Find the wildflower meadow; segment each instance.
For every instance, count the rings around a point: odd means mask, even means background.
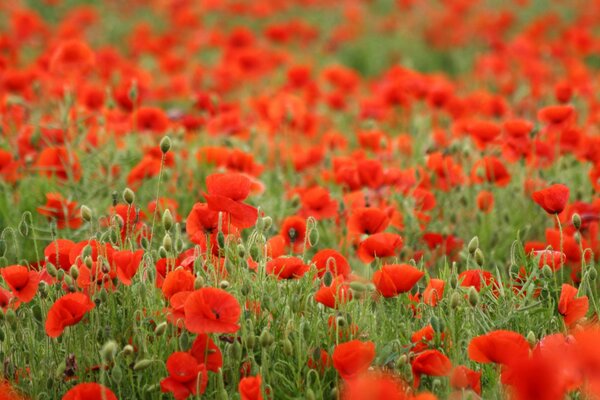
[[[235,400],[433,400],[438,399],[577,400],[600,399],[600,281],[597,263],[600,253],[600,0],[0,0],[0,400],[230,399]]]

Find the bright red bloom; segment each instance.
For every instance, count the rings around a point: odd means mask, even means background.
[[[18,265],[6,266],[0,270],[2,276],[5,281],[16,298],[25,303],[31,301],[37,292],[40,280],[39,272],[35,271],[31,271],[26,267]]]
[[[164,279],[161,289],[165,298],[169,299],[175,294],[181,292],[190,291],[194,291],[194,286],[195,278],[194,274],[185,268],[180,267],[167,273]]]
[[[167,360],[166,365],[169,376],[160,381],[161,391],[164,393],[172,393],[176,400],[182,400],[186,399],[191,395],[195,396],[198,392],[198,387],[201,394],[205,392],[208,381],[208,373],[205,365],[199,363],[193,356],[188,353],[182,352],[173,352]]]
[[[100,384],[96,383],[80,383],[72,388],[63,395],[62,400],[117,400],[116,395],[108,388]]]
[[[306,239],[306,231],[307,227],[305,218],[298,216],[289,216],[282,223],[280,234],[284,239],[286,247],[291,247],[293,251],[297,253],[303,251],[305,246],[309,246]]]
[[[458,275],[458,279],[460,286],[465,287],[473,287],[479,292],[481,289],[482,285],[487,286],[495,282],[492,275],[489,271],[487,271],[476,269],[464,271]]]
[[[506,186],[511,181],[511,176],[502,161],[495,157],[488,156],[477,161],[472,168],[471,173],[471,178],[474,183],[480,183],[487,182],[492,183],[500,187]]]
[[[436,306],[439,300],[443,298],[445,282],[440,279],[431,278],[429,282],[423,293],[423,302],[431,306]]]
[[[400,235],[385,232],[381,232],[370,236],[359,244],[358,256],[361,261],[365,263],[371,263],[376,257],[379,258],[391,257],[397,254],[397,252],[403,247],[403,241]]]
[[[453,369],[450,379],[450,384],[453,389],[460,390],[464,390],[469,389],[473,391],[479,395],[481,395],[481,372],[477,372],[470,369],[463,365],[459,365]]]
[[[488,213],[492,211],[494,204],[494,197],[492,192],[483,190],[477,194],[476,201],[478,209],[484,213]]]
[[[312,258],[312,262],[316,267],[318,271],[318,276],[322,277],[328,269],[334,276],[348,276],[351,272],[349,264],[346,258],[341,254],[335,250],[331,249],[324,249],[317,252]]]
[[[72,151],[68,151],[65,147],[60,146],[56,147],[47,147],[38,156],[35,166],[41,175],[49,177],[55,176],[60,179],[65,180],[72,179],[75,181],[79,181],[81,177],[81,168],[77,157]]]
[[[155,134],[163,134],[169,127],[169,120],[166,114],[162,109],[153,107],[140,107],[133,115],[133,128],[142,132],[149,132]]]
[[[589,301],[587,296],[576,297],[578,292],[578,289],[568,284],[563,284],[558,305],[558,312],[564,317],[564,321],[567,326],[572,325],[586,315],[589,307]]]
[[[190,354],[201,364],[205,364],[208,371],[217,372],[223,366],[223,359],[221,350],[207,334],[203,333],[198,335],[194,341],[190,350]]]
[[[126,250],[121,251],[115,251],[113,254],[113,262],[116,266],[117,276],[122,283],[126,285],[131,285],[132,279],[137,272],[144,254],[143,250],[132,251]]]
[[[388,214],[384,211],[382,209],[370,207],[361,207],[353,210],[348,221],[348,230],[351,235],[359,236],[364,234],[371,235],[377,233],[382,232],[386,229],[390,222]]]
[[[239,327],[237,323],[241,314],[241,308],[236,298],[224,290],[206,287],[195,291],[188,296],[184,306],[185,314],[185,325],[188,330],[195,333],[233,333],[238,331]]]
[[[37,208],[38,213],[47,217],[50,219],[55,220],[59,229],[63,229],[67,227],[70,229],[76,229],[80,227],[82,223],[78,203],[64,199],[62,195],[58,193],[47,193],[46,196],[47,201],[45,205]]]
[[[238,390],[241,398],[241,400],[262,400],[263,398],[261,391],[261,377],[262,376],[258,375],[254,377],[245,377],[241,379],[238,386]]]
[[[206,183],[208,193],[204,194],[206,200],[209,208],[214,211],[221,211],[227,213],[231,224],[240,229],[248,228],[254,225],[258,217],[258,212],[256,208],[242,202],[248,197],[252,186],[252,183],[246,175],[239,173],[224,173],[222,174],[213,174],[207,177]],[[224,223],[228,223],[225,219]]]
[[[69,240],[63,239],[57,239],[46,247],[44,251],[44,255],[48,263],[52,263],[56,267],[64,270],[68,272],[72,264],[70,260],[70,253],[75,243]]]
[[[313,217],[318,220],[332,218],[337,215],[338,205],[337,201],[331,198],[330,194],[325,188],[319,187],[313,187],[302,192],[300,198],[302,207],[299,211],[299,215],[304,218]]]
[[[503,330],[496,330],[484,335],[478,336],[472,339],[468,347],[469,358],[474,361],[482,363],[494,363],[506,365],[515,359],[521,359],[529,356],[529,345],[526,339],[521,335],[515,332]]]
[[[450,360],[438,350],[425,350],[416,356],[411,365],[412,369],[414,382],[413,383],[414,388],[418,388],[420,384],[420,379],[421,375],[438,376],[446,376],[450,374],[452,367]]]
[[[391,264],[389,265],[385,265],[379,270],[374,273],[373,278],[373,282],[379,292],[385,297],[393,297],[401,293],[409,292],[417,282],[424,276],[424,272],[420,271],[416,268],[408,264]]]
[[[332,356],[333,360],[333,365],[341,377],[347,380],[355,378],[368,369],[375,356],[375,345],[372,341],[363,342],[356,340],[337,345],[335,348]]]
[[[379,372],[367,372],[351,380],[345,381],[342,391],[341,400],[410,400],[405,383],[397,377],[389,373]]]
[[[542,190],[534,192],[532,195],[533,200],[538,204],[549,214],[558,214],[562,212],[566,206],[569,197],[570,191],[568,187],[562,184],[556,184]]]
[[[276,275],[278,279],[296,279],[301,277],[308,272],[309,268],[300,258],[294,257],[288,257],[282,256],[269,261],[266,265],[266,273]]]
[[[95,56],[93,52],[86,43],[76,39],[73,39],[62,42],[55,50],[50,60],[49,68],[51,72],[61,75],[83,74],[89,72],[93,67],[95,63]]]
[[[352,297],[352,293],[349,289],[349,285],[344,281],[343,277],[339,276],[332,281],[330,286],[322,285],[320,289],[315,294],[315,300],[320,303],[330,308],[335,308],[339,305],[348,302]]]
[[[90,300],[88,296],[82,293],[71,293],[65,295],[60,298],[53,304],[48,313],[45,325],[45,329],[48,336],[53,337],[57,337],[61,335],[66,327],[77,324],[84,316],[84,315],[95,307],[94,303]]]

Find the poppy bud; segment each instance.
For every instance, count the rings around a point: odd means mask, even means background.
[[[72,265],[69,271],[70,276],[74,279],[76,280],[79,276],[79,270],[77,266],[76,265]]]
[[[161,246],[158,251],[160,259],[161,258],[166,258],[168,257],[168,253],[166,249],[162,246]]]
[[[553,271],[552,271],[551,267],[546,264],[542,267],[542,271],[541,271],[543,276],[548,279],[551,279],[553,275]]]
[[[272,218],[269,216],[267,216],[262,218],[264,225],[264,230],[267,231],[271,228],[272,224]]]
[[[171,148],[172,142],[171,144],[171,140],[169,136],[165,136],[161,139],[160,144],[160,148],[163,154],[165,154],[169,152]]]
[[[240,342],[236,340],[230,347],[230,356],[235,360],[239,359],[242,355],[242,349],[241,344]]]
[[[25,237],[27,237],[29,234],[29,226],[25,220],[23,219],[22,219],[18,226],[18,230],[21,235]]]
[[[48,273],[51,277],[56,278],[57,276],[57,272],[58,272],[56,268],[53,263],[48,262],[47,264],[46,262],[46,269]]]
[[[126,188],[123,192],[123,198],[125,202],[129,205],[133,204],[135,200],[135,194],[130,188]]]
[[[44,299],[47,297],[48,291],[48,285],[46,282],[42,281],[41,280],[38,289],[39,294],[42,299]]]
[[[403,366],[408,362],[408,358],[406,354],[402,354],[399,358],[398,356],[397,365],[399,368]]]
[[[292,356],[293,354],[293,346],[291,342],[288,338],[285,338],[283,342],[283,350],[284,354],[288,356]]]
[[[366,285],[360,282],[356,281],[352,281],[351,283],[350,281],[349,287],[354,291],[358,293],[360,293],[366,291],[367,289]]]
[[[205,282],[204,283],[204,279],[200,276],[197,276],[194,282],[194,290],[197,290],[203,287]]]
[[[131,86],[128,92],[128,96],[131,101],[131,102],[136,103],[138,96],[138,88],[137,81],[135,80],[133,80],[131,84]]]
[[[332,400],[336,400],[339,399],[339,393],[338,389],[334,387],[335,388],[332,388],[330,393],[330,397]]]
[[[225,246],[225,236],[223,232],[221,231],[219,231],[217,235],[217,241],[219,248],[224,248]]]
[[[336,322],[337,326],[342,328],[346,326],[347,326],[347,322],[344,317],[340,316],[339,315],[336,319]]]
[[[264,218],[257,218],[255,226],[256,226],[257,231],[262,232],[264,231],[264,226],[265,226],[264,222]]]
[[[57,271],[57,275],[56,278],[60,281],[62,281],[64,278],[65,274],[64,270],[61,269]]]
[[[450,281],[449,281],[451,289],[456,289],[456,288],[458,285],[458,278],[457,274],[453,273],[452,273],[450,277]]]
[[[163,238],[162,246],[164,247],[167,252],[173,251],[172,250],[172,240],[171,236],[167,233]]]
[[[572,223],[574,227],[578,230],[582,227],[581,226],[582,221],[580,216],[578,213],[574,213],[572,216]]]
[[[470,241],[468,245],[468,251],[472,256],[479,247],[479,240],[477,236],[474,236]]]
[[[316,400],[316,397],[314,392],[311,388],[307,388],[307,390],[305,392],[305,398],[308,400]]]
[[[477,291],[474,287],[470,286],[468,292],[468,300],[470,305],[474,307],[478,304],[479,300],[479,295]]]
[[[529,331],[526,337],[526,338],[529,343],[531,347],[535,346],[536,342],[537,342],[536,337],[533,331]]]
[[[92,217],[92,213],[90,208],[84,205],[82,205],[80,209],[81,217],[84,221],[89,222],[91,221]]]
[[[323,276],[323,282],[326,287],[330,287],[333,281],[333,276],[332,274],[328,269]]]
[[[171,213],[169,209],[166,209],[163,214],[162,217],[162,223],[165,230],[168,231],[172,228],[173,224],[173,218]]]
[[[123,375],[122,369],[120,368],[118,364],[117,365],[116,363],[111,372],[111,376],[114,381],[118,384],[122,381]]]
[[[238,257],[243,258],[245,257],[245,252],[246,254],[245,248],[242,243],[237,246],[237,251]]]
[[[181,253],[183,251],[184,245],[183,238],[182,240],[181,237],[177,239],[175,245],[175,249],[177,253]]]
[[[439,320],[436,316],[432,316],[430,319],[430,323],[435,332],[439,333],[442,331],[442,327],[440,319]]]
[[[0,330],[0,342],[4,342],[5,338],[5,333],[3,329],[1,327]]]
[[[219,287],[224,290],[228,288],[229,288],[230,284],[227,280],[223,280],[219,283]]]
[[[32,308],[32,313],[35,319],[40,322],[43,320],[43,314],[41,308],[39,304],[35,304]]]
[[[139,371],[144,370],[150,366],[152,364],[153,360],[146,359],[142,359],[134,364],[133,370],[135,371]]]
[[[142,237],[140,242],[141,248],[147,251],[149,248],[150,242],[147,237]]]
[[[1,239],[0,239],[0,257],[4,257],[5,255],[7,250],[7,246],[5,240]]]
[[[113,361],[115,357],[116,353],[118,349],[118,346],[116,342],[112,340],[110,340],[104,344],[100,352],[102,360],[105,364],[107,364]]]
[[[254,334],[250,334],[246,339],[245,344],[247,348],[251,350],[252,349],[254,348],[256,342],[256,338]]]
[[[484,255],[481,249],[477,248],[474,253],[474,257],[476,262],[478,266],[482,267],[485,261]]]
[[[154,330],[154,334],[157,336],[162,336],[165,332],[167,328],[167,323],[165,322],[161,322],[163,323],[158,324]]]
[[[191,343],[190,342],[190,338],[188,333],[186,332],[188,331],[183,331],[179,338],[179,346],[180,344],[181,351],[187,351],[189,348]]]
[[[270,333],[267,329],[264,329],[261,334],[259,340],[261,347],[266,348],[270,347],[273,344],[274,340],[273,336]]]
[[[450,304],[451,308],[456,309],[460,304],[462,300],[462,297],[458,292],[454,292],[451,297],[450,300]]]
[[[117,191],[113,191],[111,197],[112,195],[112,204],[114,208],[118,203],[118,193]]]
[[[313,247],[317,245],[319,240],[319,233],[317,228],[316,227],[312,229],[311,229],[309,233],[309,243],[311,247]]]
[[[258,247],[256,246],[252,246],[250,249],[250,255],[252,259],[256,261],[259,259],[260,255],[260,251]]]
[[[102,288],[100,291],[99,296],[101,300],[103,303],[107,302],[108,298],[108,293],[105,288]]]
[[[224,389],[219,389],[217,397],[217,400],[228,400],[229,398],[227,391]]]
[[[63,282],[68,286],[74,286],[74,282],[72,277],[71,276],[66,274],[64,277]]]
[[[597,273],[596,269],[592,267],[592,268],[589,269],[587,273],[589,281],[595,281],[597,277]]]
[[[243,296],[247,296],[250,292],[250,286],[246,284],[243,284],[240,290],[240,292]]]
[[[581,233],[578,231],[573,234],[573,238],[577,244],[581,244]]]
[[[122,354],[125,356],[130,356],[134,354],[135,350],[133,346],[131,345],[127,345],[123,347]]]

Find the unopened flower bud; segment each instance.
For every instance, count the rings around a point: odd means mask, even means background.
[[[158,324],[154,330],[154,334],[157,336],[162,336],[165,332],[167,328],[167,322],[163,322],[159,324]]]
[[[477,236],[474,236],[470,241],[468,245],[468,251],[472,256],[479,247],[479,240]]]
[[[113,361],[117,352],[118,348],[117,344],[114,340],[110,340],[104,344],[100,352],[102,360],[105,364],[107,364]]]
[[[165,136],[161,139],[160,144],[160,148],[163,154],[165,154],[169,152],[171,148],[172,143],[170,138],[169,136]]]
[[[574,213],[571,218],[573,226],[578,230],[581,228],[582,221],[580,216],[578,213]]]
[[[89,222],[91,221],[92,217],[92,213],[90,208],[84,205],[82,205],[80,209],[81,217],[84,221]]]
[[[482,267],[485,261],[484,255],[481,249],[477,248],[474,253],[474,257],[476,262],[478,266]]]
[[[475,288],[471,286],[468,291],[468,300],[470,305],[474,307],[479,303],[479,294]]]
[[[133,204],[135,200],[135,193],[130,188],[126,188],[123,193],[123,198],[125,202],[129,205]]]
[[[171,213],[169,209],[166,209],[163,214],[162,217],[162,222],[163,226],[166,231],[169,231],[173,225],[173,218]]]

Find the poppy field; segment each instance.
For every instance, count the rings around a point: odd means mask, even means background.
[[[551,400],[600,398],[600,282],[596,266],[600,252],[600,0],[13,0],[0,2],[0,400],[257,399],[398,400],[469,399]]]

